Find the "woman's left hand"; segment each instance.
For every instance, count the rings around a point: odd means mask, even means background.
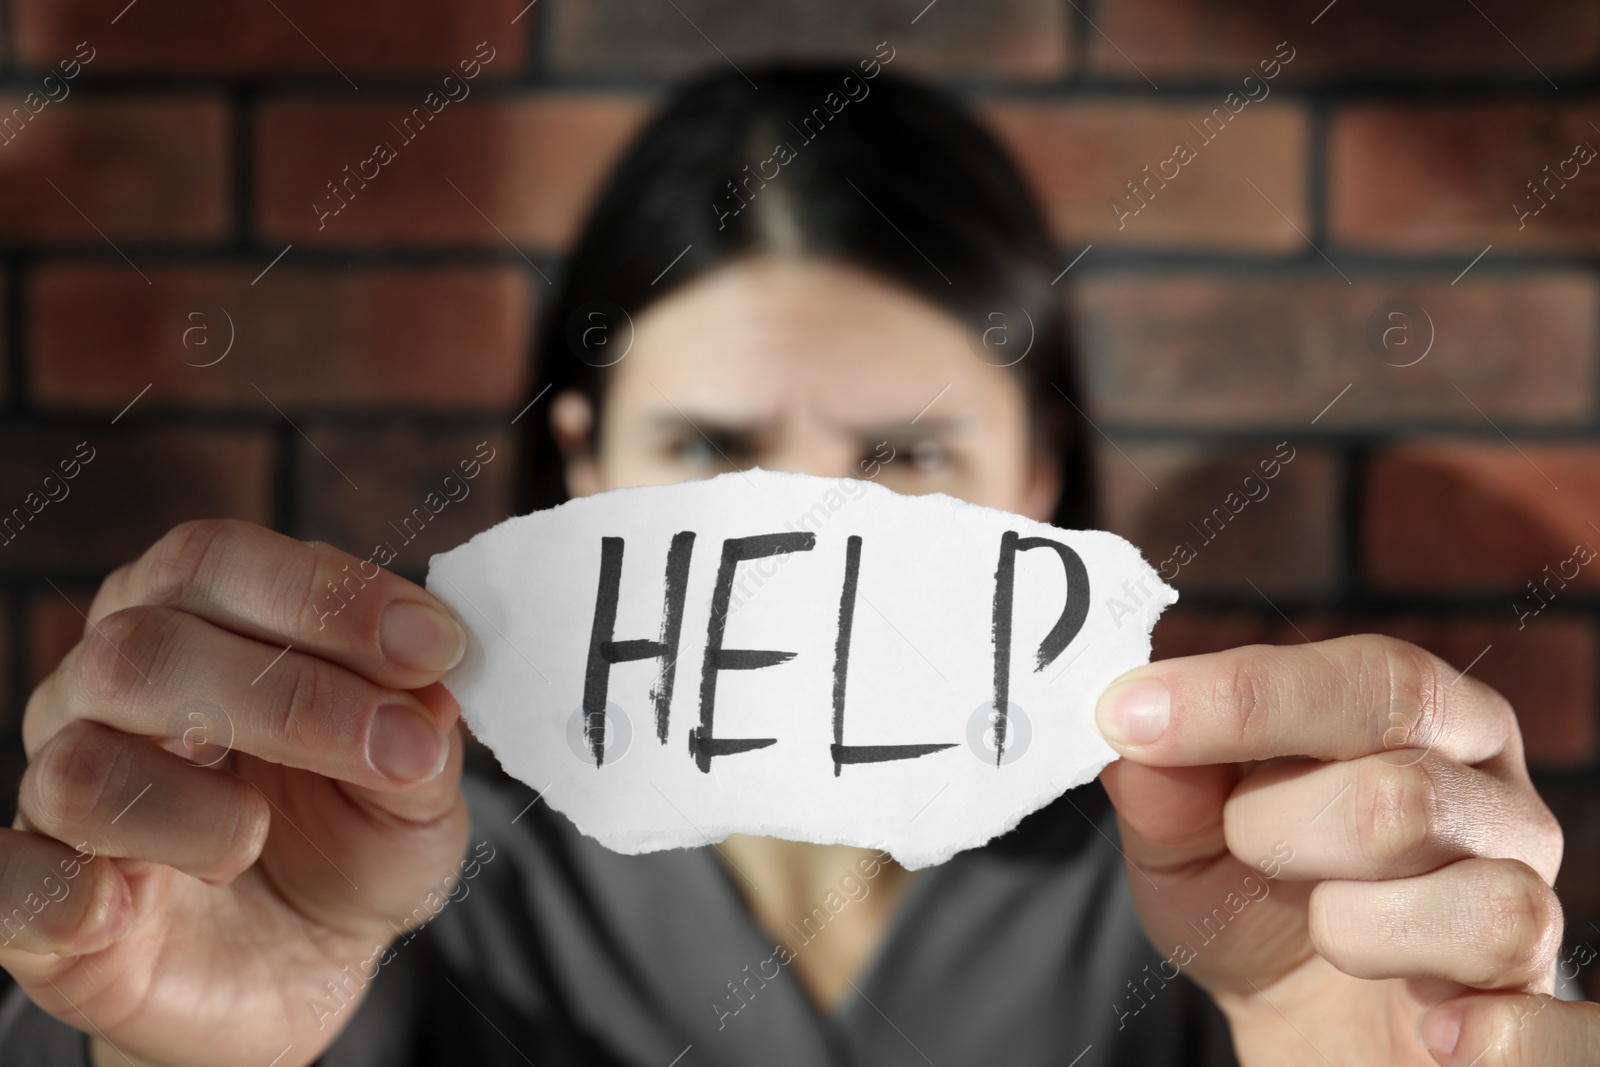
[[[1228,1017],[1244,1064],[1474,1065],[1575,1064],[1600,1058],[1600,1006],[1551,999],[1562,937],[1562,912],[1552,887],[1562,856],[1562,831],[1528,779],[1516,716],[1500,694],[1416,646],[1376,634],[1287,647],[1257,646],[1153,663],[1125,674],[1102,695],[1097,710],[1100,728],[1123,757],[1101,774],[1118,814],[1130,885],[1146,931],[1166,961],[1135,976],[1114,1007],[1124,1027],[1136,1025],[1143,1006],[1180,969],[1207,990]]]

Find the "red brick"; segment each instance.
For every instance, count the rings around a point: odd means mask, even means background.
[[[647,103],[633,95],[559,95],[446,106],[426,126],[414,118],[409,141],[400,127],[415,106],[426,117],[420,96],[335,104],[318,99],[291,98],[263,105],[257,126],[259,225],[270,240],[327,245],[476,243],[503,250],[507,239],[541,249],[561,248],[571,240],[597,185],[645,115]],[[382,142],[395,154],[387,164],[362,167]]]
[[[13,124],[0,131],[0,202],[0,239],[19,241],[73,241],[117,257],[106,239],[169,242],[221,237],[229,225],[228,111],[221,100],[207,96],[95,98],[76,92],[48,106],[22,124],[12,117],[22,98],[12,93],[0,99],[0,116]]]
[[[524,269],[496,268],[321,270],[278,264],[255,283],[266,262],[240,267],[149,267],[150,286],[125,267],[68,265],[42,269],[32,280],[27,297],[35,342],[28,356],[36,400],[49,408],[115,413],[148,383],[154,383],[143,405],[259,409],[405,406],[494,409],[515,404],[526,380],[535,278]],[[230,316],[235,347],[221,359]]]
[[[1506,618],[1516,618],[1514,603],[1537,609],[1525,583],[1546,577],[1544,570],[1578,572],[1566,593],[1567,599],[1600,590],[1600,559],[1586,566],[1565,563],[1581,541],[1600,553],[1600,450],[1592,445],[1523,443],[1518,447],[1497,442],[1432,442],[1393,447],[1374,460],[1365,489],[1367,516],[1363,533],[1367,575],[1373,586],[1385,591],[1482,592],[1504,593]],[[1554,601],[1559,607],[1562,593],[1554,592]]]
[[[1198,0],[1118,0],[1095,7],[1095,21],[1103,32],[1089,36],[1089,67],[1098,74],[1144,82],[1135,65],[1159,84],[1167,77],[1188,75],[1243,80],[1285,40],[1296,50],[1280,79],[1376,76],[1405,80],[1446,77],[1499,77],[1542,82],[1540,69],[1551,75],[1582,71],[1600,57],[1600,9],[1581,0],[1531,4],[1508,0],[1475,0],[1478,12],[1447,0],[1395,3],[1382,0],[1250,0],[1225,4]]]
[[[625,0],[549,0],[550,53],[556,70],[563,74],[678,75],[730,61],[746,69],[764,61],[787,59],[832,59],[849,63],[872,57],[879,43],[887,40],[894,49],[891,71],[928,76],[960,76],[1035,81],[1058,78],[1069,70],[1072,23],[1067,6],[1047,0],[991,0],[983,5],[929,4],[927,0],[883,0],[873,3],[785,1],[755,5],[729,0],[680,0],[674,5],[642,5]]]
[[[1582,166],[1566,162],[1580,143],[1600,151],[1600,136],[1590,122],[1595,100],[1555,103],[1545,101],[1355,106],[1340,110],[1332,123],[1329,148],[1330,228],[1339,241],[1375,248],[1452,250],[1463,254],[1462,267],[1490,242],[1496,246],[1487,263],[1501,250],[1595,251],[1600,248],[1600,158]],[[1545,206],[1528,187],[1551,176]],[[1559,170],[1573,176],[1563,183]]]
[[[60,591],[51,590],[34,595],[28,605],[28,685],[37,686],[81,639],[86,627],[86,615],[92,604],[95,593],[94,588],[62,586]]]
[[[500,429],[426,431],[406,429],[365,432],[321,426],[313,422],[304,427],[324,454],[305,446],[296,449],[295,480],[300,489],[296,536],[328,542],[362,558],[369,558],[382,543],[395,555],[388,569],[419,579],[425,575],[430,555],[453,548],[510,515],[516,464],[511,435]],[[464,478],[464,471],[477,471],[473,479]]]
[[[322,75],[339,80],[364,74],[409,75],[442,80],[461,60],[471,58],[478,43],[487,40],[497,53],[480,76],[503,78],[518,74],[525,62],[528,21],[511,24],[526,0],[477,0],[471,3],[451,3],[446,0],[399,0],[380,9],[308,0],[274,0],[270,3],[228,0],[199,5],[127,4],[127,0],[94,0],[66,5],[43,0],[18,0],[12,6],[16,52],[24,64],[47,67],[72,54],[78,42],[88,39],[97,52],[86,70],[91,75],[138,72],[257,76],[289,73]]]
[[[265,524],[270,519],[271,471],[274,451],[270,434],[261,431],[185,428],[138,428],[133,414],[118,426],[98,426],[76,430],[11,425],[0,431],[0,453],[7,457],[0,469],[0,519],[16,522],[5,531],[10,540],[0,546],[0,569],[16,573],[45,568],[85,571],[108,570],[137,556],[165,531],[185,520],[206,517],[236,517]],[[61,462],[73,458],[80,441],[95,450],[70,481],[46,484],[46,476],[59,475]],[[53,492],[59,499],[42,504],[32,515],[29,493]],[[22,509],[24,520],[16,521],[17,509]]]
[[[1277,441],[1226,449],[1174,444],[1122,444],[1119,451],[1108,447],[1096,451],[1102,515],[1107,527],[1134,542],[1168,582],[1181,591],[1230,591],[1255,597],[1251,582],[1268,594],[1313,595],[1330,593],[1338,581],[1341,534],[1338,511],[1340,477],[1337,459],[1328,451],[1292,443],[1280,453],[1291,462],[1261,468],[1260,463],[1273,460]],[[1262,479],[1263,469],[1276,472],[1272,479]]]
[[[1300,106],[1275,103],[1248,106],[1221,126],[1216,118],[1209,132],[1201,122],[1223,103],[1220,98],[1172,104],[1101,101],[1068,104],[1042,101],[1009,101],[987,104],[981,112],[1014,154],[1037,191],[1058,239],[1068,245],[1211,247],[1284,252],[1306,248],[1300,231],[1308,231],[1305,160],[1308,140],[1306,116]],[[1169,163],[1181,143],[1195,155],[1187,164]],[[1128,183],[1135,183],[1148,205],[1129,190]]]
[[[1090,340],[1085,352],[1091,396],[1106,419],[1115,423],[1230,429],[1271,426],[1302,432],[1348,426],[1391,427],[1415,419],[1489,430],[1485,415],[1501,424],[1573,425],[1594,418],[1600,287],[1588,273],[1470,275],[1456,284],[1404,276],[1346,283],[1329,269],[1326,276],[1125,275],[1085,278],[1073,293],[1081,333]],[[1408,300],[1424,310],[1387,318],[1395,300]],[[1400,330],[1384,340],[1387,323]],[[1425,350],[1431,320],[1434,345]]]
[[[1320,613],[1294,613],[1287,622],[1264,605],[1261,613],[1192,611],[1178,607],[1163,616],[1154,633],[1156,659],[1212,652],[1247,644],[1295,644],[1357,633],[1382,633],[1425,647],[1459,670],[1470,667],[1470,675],[1505,695],[1516,710],[1530,765],[1538,769],[1570,769],[1593,764],[1600,752],[1596,707],[1600,692],[1600,631],[1591,617],[1569,614],[1552,615],[1520,631],[1512,615],[1454,612],[1447,616],[1411,614],[1389,617]]]

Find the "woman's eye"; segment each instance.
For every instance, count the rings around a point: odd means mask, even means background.
[[[939,442],[929,439],[925,439],[918,442],[910,449],[908,458],[917,469],[926,471],[936,469],[945,465],[948,458],[945,448]]]
[[[677,449],[678,458],[689,465],[698,466],[704,466],[722,462],[722,460],[710,443],[702,438],[695,438],[684,441]]]
[[[751,459],[748,446],[740,442],[732,440],[712,440],[700,434],[690,438],[686,438],[673,448],[673,455],[675,459],[687,466],[698,468],[713,468],[734,469],[749,465]]]

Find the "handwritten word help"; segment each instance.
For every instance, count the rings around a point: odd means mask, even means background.
[[[847,481],[754,470],[678,485],[618,490],[509,520],[432,561],[427,586],[455,610],[472,637],[464,661],[444,679],[471,727],[510,773],[542,790],[551,806],[612,849],[632,853],[705,844],[737,832],[882,848],[910,867],[927,866],[1003,832],[1116,757],[1093,725],[1093,701],[1114,677],[1149,658],[1149,627],[1176,595],[1125,540],[1101,531],[1070,531],[939,495],[907,497],[859,480],[848,487],[860,497],[817,530],[792,529],[792,516],[845,491]],[[1153,608],[1136,624],[1116,625],[1096,591],[1131,582],[1149,591]],[[735,615],[729,610],[743,570],[774,557],[787,560]]]

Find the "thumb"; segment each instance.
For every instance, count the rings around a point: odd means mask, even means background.
[[[1279,975],[1304,953],[1308,883],[1276,887],[1268,873],[1231,855],[1224,840],[1223,805],[1243,773],[1237,764],[1174,768],[1144,766],[1124,759],[1107,766],[1100,778],[1117,812],[1124,853],[1129,869],[1127,882],[1147,935],[1155,946],[1211,993],[1245,997],[1254,993],[1249,976]]]
[[[1104,768],[1099,777],[1117,812],[1126,858],[1141,869],[1157,872],[1174,870],[1226,854],[1223,825],[1223,805],[1242,775],[1236,765],[1215,765],[1195,767],[1150,767],[1123,758]]]
[[[1432,1008],[1421,1020],[1419,1035],[1441,1067],[1531,1067],[1536,1064],[1565,1065],[1593,1062],[1596,1049],[1600,1049],[1600,1004],[1561,1001],[1547,995],[1480,993],[1456,998]]]

